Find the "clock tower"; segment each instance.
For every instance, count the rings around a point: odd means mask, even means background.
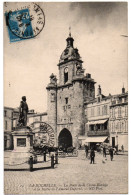
[[[59,146],[68,147],[73,146],[78,147],[78,135],[85,135],[85,118],[84,101],[89,101],[95,98],[95,81],[91,78],[91,74],[84,75],[83,62],[80,56],[78,49],[74,47],[74,40],[69,32],[69,36],[66,40],[66,47],[62,53],[58,64],[59,74],[59,84],[56,78],[53,74],[54,82],[51,81],[47,88],[48,96],[48,121],[54,130],[56,134],[56,145]],[[52,95],[54,97],[54,101],[51,100]]]

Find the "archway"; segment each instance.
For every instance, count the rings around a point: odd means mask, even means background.
[[[69,130],[64,128],[60,133],[58,139],[58,146],[60,147],[61,146],[65,148],[71,147],[72,145],[72,136]]]

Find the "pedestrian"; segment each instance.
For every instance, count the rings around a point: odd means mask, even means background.
[[[104,145],[103,150],[103,157],[106,157],[106,149]]]
[[[90,153],[90,157],[91,161],[90,164],[94,163],[92,164],[94,164],[95,152],[93,148],[92,148]]]
[[[111,161],[113,160],[113,148],[111,147],[109,151],[110,155]]]
[[[85,145],[86,158],[88,157],[88,151],[89,149],[87,145]]]
[[[121,149],[124,154],[124,146],[122,144]]]

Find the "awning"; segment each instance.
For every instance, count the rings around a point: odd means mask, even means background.
[[[85,124],[90,125],[99,124],[103,124],[109,119],[102,119],[104,120],[91,121]]]
[[[87,137],[84,142],[87,143],[88,142],[89,143],[90,142],[94,142],[99,143],[104,142],[107,138],[107,136],[101,136],[97,137]]]

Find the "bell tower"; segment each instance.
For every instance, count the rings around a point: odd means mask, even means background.
[[[72,83],[72,81],[73,77],[77,74],[77,70],[80,69],[82,69],[82,65],[83,61],[82,61],[79,53],[77,48],[74,48],[74,44],[73,46],[74,40],[71,35],[71,32],[69,32],[69,35],[67,39],[66,40],[67,44],[66,42],[66,47],[64,51],[62,53],[60,57],[59,64],[58,63],[59,71],[59,85],[65,85],[71,83]]]
[[[85,135],[85,118],[84,101],[89,101],[95,98],[95,81],[91,78],[91,74],[84,75],[85,70],[83,68],[83,62],[79,53],[78,49],[74,47],[74,40],[69,31],[69,35],[66,41],[66,47],[62,53],[58,64],[59,74],[59,81],[60,82],[56,83],[56,77],[52,76],[50,77],[51,79],[50,83],[47,88],[48,92],[48,110],[49,116],[48,114],[49,123],[52,127],[53,124],[56,134],[56,142],[58,145],[62,143],[62,139],[68,141],[68,136],[70,133],[70,140],[73,146],[78,147],[78,135]],[[54,101],[51,100],[52,96],[55,97]],[[67,131],[67,139],[65,139]],[[61,137],[63,134],[65,137]],[[65,145],[67,144],[64,141]]]

